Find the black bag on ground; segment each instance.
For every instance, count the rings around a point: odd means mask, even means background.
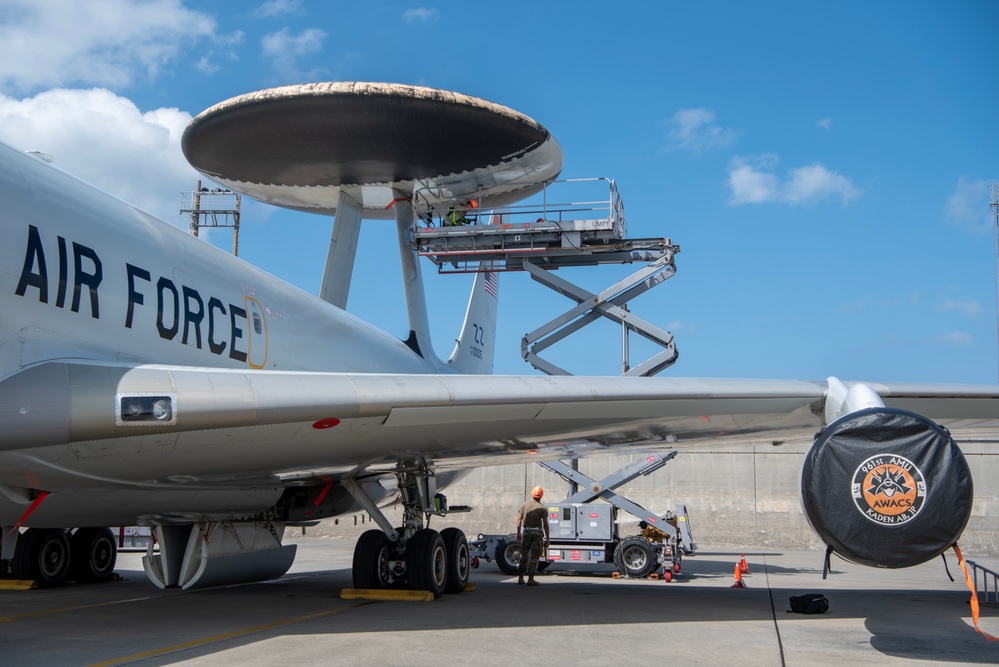
[[[787,613],[816,614],[826,613],[829,607],[828,599],[823,595],[816,592],[797,596],[792,596],[789,598],[790,608]]]

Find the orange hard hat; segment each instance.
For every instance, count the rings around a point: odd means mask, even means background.
[[[539,499],[543,496],[544,492],[543,488],[540,486],[535,486],[532,491],[532,495],[535,499]]]
[[[473,209],[477,209],[479,206],[478,200],[474,199],[470,199],[468,202],[469,207]]]

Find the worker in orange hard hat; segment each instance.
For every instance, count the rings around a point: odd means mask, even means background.
[[[524,584],[524,574],[528,575],[527,586],[533,586],[539,585],[535,579],[542,550],[548,546],[550,539],[550,531],[547,514],[547,509],[540,501],[544,494],[542,486],[537,486],[532,489],[532,498],[524,503],[518,512],[517,521],[517,538],[521,543],[521,557],[518,569],[518,584]]]
[[[467,215],[469,209],[476,210],[479,206],[477,199],[470,199],[463,204],[452,207],[445,216],[443,222],[443,226],[458,226],[472,224],[473,220],[469,219]]]

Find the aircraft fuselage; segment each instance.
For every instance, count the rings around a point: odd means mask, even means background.
[[[3,268],[0,278],[0,301],[6,314],[0,323],[0,378],[29,365],[52,359],[77,358],[253,369],[426,373],[431,368],[399,340],[170,225],[5,146],[0,154],[0,256]]]

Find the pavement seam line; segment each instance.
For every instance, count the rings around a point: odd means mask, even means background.
[[[783,647],[782,638],[780,632],[773,595],[773,591],[770,583],[769,572],[766,555],[764,554],[762,557],[770,602],[772,615],[779,653],[781,667],[785,667],[785,657]]]
[[[278,628],[294,624],[325,617],[371,605],[377,603],[373,601],[366,601],[352,605],[292,618],[212,636],[186,642],[91,664],[87,667],[109,667],[139,661],[158,656],[190,649]]]

